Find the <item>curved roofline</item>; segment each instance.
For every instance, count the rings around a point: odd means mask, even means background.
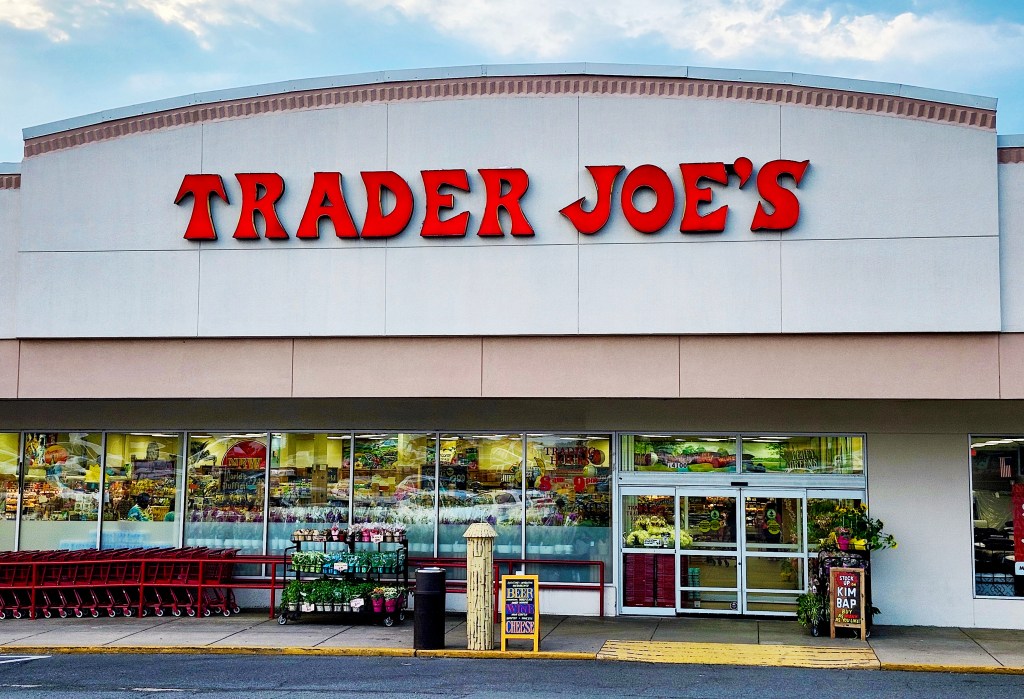
[[[286,81],[197,93],[102,111],[22,129],[25,140],[108,122],[192,106],[214,104],[218,102],[333,88],[459,78],[579,75],[601,76],[684,78],[745,83],[791,85],[906,98],[979,109],[994,110],[998,101],[994,98],[898,84],[786,72],[741,70],[677,66],[662,66],[590,63],[477,65],[384,71]]]

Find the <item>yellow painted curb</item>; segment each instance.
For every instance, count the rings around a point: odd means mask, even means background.
[[[868,647],[833,647],[712,643],[634,641],[610,641],[606,642],[597,655],[598,660],[611,660],[656,663],[766,666],[839,669],[879,669],[880,663],[873,651]]]
[[[1024,667],[1008,666],[953,665],[941,664],[911,663],[881,663],[881,669],[889,671],[932,672],[974,674],[993,674],[1024,675]]]
[[[370,656],[413,657],[415,653],[414,649],[381,647],[278,647],[256,646],[140,646],[121,647],[117,646],[2,646],[0,652],[7,654],[29,654],[34,655],[57,654],[226,654],[235,655],[303,655],[326,656]]]
[[[503,652],[499,650],[485,651],[480,651],[461,649],[440,649],[436,650],[416,650],[416,657],[461,658],[496,659],[532,659],[555,660],[596,660],[596,653],[547,651],[532,652],[528,651],[507,651]]]

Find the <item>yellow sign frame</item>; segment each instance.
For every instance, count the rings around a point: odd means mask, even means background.
[[[507,651],[507,643],[508,639],[521,640],[531,640],[533,644],[533,652],[539,652],[540,646],[539,591],[539,577],[535,575],[502,575],[499,602],[501,606],[501,652]],[[532,618],[532,633],[507,633],[508,626],[506,620],[507,610],[507,603],[516,601],[508,599],[509,581],[529,581],[532,594],[533,613]]]

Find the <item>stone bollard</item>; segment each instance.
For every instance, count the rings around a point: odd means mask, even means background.
[[[486,523],[475,523],[468,528],[464,535],[467,540],[467,638],[469,650],[494,650],[493,600],[494,581],[493,564],[493,549],[496,533],[493,527]]]

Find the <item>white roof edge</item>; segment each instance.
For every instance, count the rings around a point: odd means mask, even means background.
[[[997,148],[1024,147],[1024,134],[1009,134],[1005,135],[997,135]]]
[[[21,168],[21,163],[5,162],[0,162],[0,175],[20,174]]]
[[[728,81],[796,85],[904,97],[953,105],[994,110],[998,101],[994,98],[897,84],[784,72],[650,65],[591,63],[558,63],[479,65],[395,70],[294,80],[191,94],[103,111],[22,129],[24,140],[107,122],[191,106],[270,95],[330,88],[452,78],[581,75],[639,77],[685,77]]]

